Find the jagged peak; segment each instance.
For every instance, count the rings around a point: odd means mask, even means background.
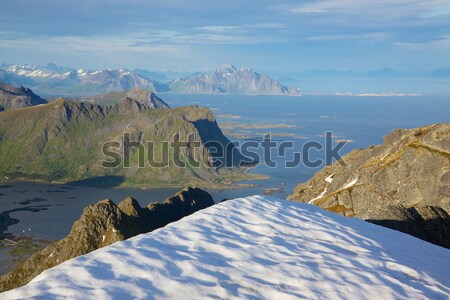
[[[138,201],[130,196],[127,197],[118,204],[119,209],[124,213],[129,216],[139,217],[139,213],[142,209]]]
[[[238,70],[230,63],[226,63],[218,70],[226,70],[234,72]]]
[[[148,89],[144,89],[136,87],[127,91],[126,95],[131,98],[134,99],[139,102],[145,106],[149,108],[153,108],[154,109],[163,107],[168,108],[169,108],[169,106],[165,101],[160,98],[152,91]]]
[[[119,101],[120,102],[114,106],[117,107],[119,112],[126,113],[138,113],[145,109],[138,101],[132,98],[128,97],[124,97],[123,99]]]

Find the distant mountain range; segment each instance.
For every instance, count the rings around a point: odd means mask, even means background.
[[[125,69],[85,70],[81,69],[77,70],[64,67],[58,67],[51,63],[45,66],[33,65],[2,65],[0,68],[0,82],[16,85],[20,85],[32,88],[39,94],[61,96],[70,96],[89,95],[114,91],[126,91],[135,88],[147,89],[154,92],[156,90],[153,82],[135,73]]]
[[[280,77],[281,81],[285,81],[292,82],[297,78],[314,77],[324,77],[328,78],[339,77],[369,77],[383,78],[402,77],[450,77],[450,67],[444,67],[426,71],[418,71],[400,72],[390,68],[382,68],[365,72],[350,70],[324,69],[317,69],[306,71],[301,71],[285,74]]]
[[[179,93],[198,94],[220,94],[224,93],[231,94],[273,95],[301,95],[299,88],[292,88],[281,85],[278,81],[268,76],[261,75],[248,67],[244,67],[238,70],[232,65],[228,63],[213,72],[206,72],[194,74],[187,77],[181,78],[170,82],[169,87],[171,91]]]
[[[12,65],[4,64],[0,65],[0,82],[31,88],[41,95],[50,96],[85,96],[116,91],[126,91],[136,88],[144,89],[154,92],[168,92],[198,94],[220,94],[224,93],[231,94],[272,95],[301,95],[299,88],[292,88],[281,85],[278,81],[270,77],[254,72],[249,66],[238,70],[231,64],[227,64],[213,72],[198,73],[173,80],[161,73],[138,69],[132,71],[125,69],[88,70],[59,67],[51,62],[45,66],[35,65]],[[171,72],[171,76],[178,73]]]
[[[255,72],[249,67],[243,67],[239,69],[228,63],[212,72],[200,72],[192,74],[176,71],[151,71],[143,69],[137,69],[131,70],[123,69],[87,70],[58,66],[51,63],[45,65],[22,65],[0,64],[0,82],[30,88],[40,95],[48,97],[83,97],[112,92],[123,92],[137,88],[147,90],[151,92],[171,92],[185,94],[231,94],[254,95],[302,95],[300,88],[286,86],[286,84],[294,86],[304,84],[301,78],[354,78],[358,77],[371,78],[420,77],[450,78],[450,67],[437,68],[431,71],[411,72],[399,72],[389,68],[385,68],[364,72],[349,70],[342,71],[334,69],[322,70],[302,71],[286,74],[277,74],[278,81],[272,77]]]

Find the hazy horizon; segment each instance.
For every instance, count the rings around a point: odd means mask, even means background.
[[[320,78],[317,84],[335,86],[333,92],[395,92],[448,94],[446,87],[450,77],[450,2],[442,0],[420,1],[411,0],[381,1],[324,0],[310,1],[216,1],[147,1],[135,0],[126,2],[105,0],[68,2],[55,1],[5,0],[0,12],[0,56],[3,63],[44,65],[49,62],[59,65],[83,69],[136,68],[153,71],[178,72],[184,75],[200,71],[212,71],[229,61],[237,67],[248,65],[258,72],[279,80],[284,84],[297,85],[308,92],[328,92],[330,88],[318,89],[307,83],[312,78]],[[430,84],[416,80],[397,80],[397,78],[428,77],[439,68],[444,75]],[[382,69],[393,70],[385,73],[369,74]]]

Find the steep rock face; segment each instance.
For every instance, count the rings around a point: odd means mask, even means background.
[[[298,185],[294,191],[289,197],[290,200],[308,202],[341,214],[345,216],[357,217],[409,233],[426,240],[449,248],[450,178],[450,123],[444,123],[408,130],[395,130],[384,138],[384,144],[363,150],[355,150],[341,159],[347,166],[342,165],[338,162],[323,169],[307,182]]]
[[[277,81],[267,76],[260,75],[247,66],[239,70],[230,64],[226,64],[212,73],[199,73],[187,77],[174,80],[169,86],[172,91],[181,93],[202,94],[218,94],[223,93],[240,94],[263,95],[301,95],[301,92],[297,89],[283,86]]]
[[[47,103],[47,101],[38,96],[34,94],[32,90],[21,86],[17,88],[12,86],[8,84],[0,83],[0,111],[16,108],[20,108],[37,105],[43,104]]]
[[[51,244],[28,259],[25,263],[6,275],[0,276],[0,292],[15,288],[24,285],[43,271],[72,258],[89,253],[97,249],[142,233],[147,233],[214,204],[212,197],[206,192],[198,188],[186,187],[174,196],[168,198],[161,203],[151,203],[147,208],[141,208],[139,204],[135,199],[128,197],[117,205],[108,199],[100,201],[85,208],[79,220],[75,222],[68,236]]]
[[[46,105],[7,111],[0,114],[0,177],[32,179],[65,182],[79,181],[94,178],[96,184],[114,184],[174,186],[203,183],[208,180],[213,185],[220,185],[221,178],[229,174],[241,173],[245,171],[240,164],[243,158],[240,153],[223,134],[210,110],[197,107],[181,107],[173,109],[152,109],[130,98],[125,98],[113,106],[104,107],[97,105],[60,99]],[[230,143],[232,155],[228,169],[220,162],[225,159],[214,154],[207,143],[213,141],[219,143],[225,150]],[[112,159],[103,152],[105,143],[117,143],[113,150],[120,164],[115,166],[108,166],[103,163]],[[186,144],[175,152],[165,147],[176,139]],[[194,167],[178,167],[174,160],[198,164]],[[125,147],[124,137],[127,133],[132,144]],[[125,155],[131,164],[125,168]],[[167,164],[157,166],[159,162]]]

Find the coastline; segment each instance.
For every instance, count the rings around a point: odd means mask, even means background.
[[[172,188],[181,188],[188,185],[199,186],[203,188],[216,189],[221,190],[241,188],[248,188],[257,187],[257,184],[241,183],[239,182],[255,180],[267,180],[271,178],[263,174],[250,174],[242,171],[241,176],[232,177],[228,179],[231,175],[229,174],[224,177],[215,179],[216,180],[221,180],[217,182],[203,181],[190,181],[183,183],[164,184],[160,183],[139,184],[127,182],[126,180],[118,185],[99,182],[94,181],[96,177],[85,178],[66,181],[67,180],[48,180],[25,177],[3,178],[5,177],[0,178],[0,185],[16,182],[24,182],[60,185],[87,187],[109,188],[116,189],[133,188],[145,190],[149,189]],[[85,183],[78,183],[82,181]]]

